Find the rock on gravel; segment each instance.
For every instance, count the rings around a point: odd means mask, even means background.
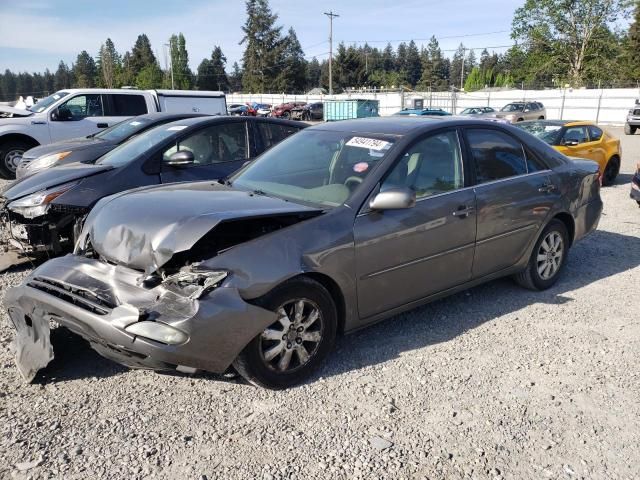
[[[564,276],[555,287],[541,294],[520,289],[506,278],[415,310],[339,340],[329,361],[307,384],[282,392],[272,392],[211,375],[171,375],[129,370],[101,358],[76,337],[60,328],[51,333],[57,358],[29,386],[23,383],[13,364],[9,348],[12,334],[3,310],[0,319],[0,478],[69,479],[295,479],[328,478],[336,479],[579,478],[632,479],[640,473],[640,324],[638,317],[640,282],[640,209],[627,197],[634,164],[640,160],[640,135],[622,137],[624,157],[621,176],[616,186],[602,189],[606,208],[598,231],[572,249]],[[28,266],[0,275],[0,296],[28,273]]]

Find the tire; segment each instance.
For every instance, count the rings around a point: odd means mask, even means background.
[[[614,184],[615,180],[618,175],[620,167],[620,160],[618,156],[613,156],[608,162],[604,170],[602,181],[603,186],[610,186]]]
[[[291,118],[291,115],[289,111],[285,111],[284,113],[283,111],[282,118],[288,120]]]
[[[279,319],[254,338],[233,362],[233,367],[246,380],[254,385],[271,389],[284,389],[300,383],[309,377],[329,354],[334,345],[337,327],[337,311],[331,295],[322,285],[312,279],[301,277],[286,282],[275,288],[256,303],[266,309],[276,312],[283,312]],[[303,306],[301,318],[296,319],[299,306]]]
[[[29,149],[33,148],[33,144],[28,143],[20,140],[11,140],[4,143],[0,146],[0,176],[4,179],[16,179],[16,169],[22,155]]]
[[[546,226],[537,240],[528,263],[526,269],[514,276],[515,281],[521,286],[528,289],[538,291],[547,289],[554,285],[560,276],[566,262],[569,246],[567,229],[564,223],[559,220],[554,219]],[[555,268],[552,272],[548,272],[544,269],[540,271],[544,263],[556,266],[551,268]],[[547,255],[551,255],[551,260],[540,261],[539,265],[538,255]],[[561,242],[558,249],[558,244],[550,244],[551,240],[555,241],[558,237]],[[561,251],[560,256],[554,256],[553,252]],[[544,242],[547,246],[552,247],[545,250]]]
[[[540,116],[539,115],[538,120],[543,120],[546,118],[544,116]]]
[[[624,129],[624,133],[627,135],[634,135],[636,131],[637,127],[629,125],[630,124],[625,124]]]

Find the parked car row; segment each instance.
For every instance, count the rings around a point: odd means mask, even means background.
[[[17,166],[25,151],[37,146],[68,139],[91,135],[133,116],[157,112],[167,112],[180,113],[185,112],[218,115],[226,113],[226,100],[223,92],[169,90],[93,89],[68,89],[59,91],[39,101],[31,107],[24,109],[0,106],[0,177],[7,179],[15,178]]]
[[[515,102],[507,104],[499,111],[487,106],[482,106],[468,107],[462,110],[458,115],[476,118],[484,118],[500,122],[515,123],[521,122],[527,120],[544,120],[546,117],[546,110],[543,104],[536,101],[530,102]],[[395,114],[396,115],[423,116],[447,116],[452,114],[440,108],[424,108],[405,108]]]
[[[302,102],[289,102],[274,106],[267,104],[254,103],[234,104],[229,105],[228,113],[231,115],[242,116],[269,116],[277,118],[307,121],[312,121],[323,120],[324,116],[324,102],[314,102],[310,103]]]
[[[570,247],[597,227],[602,208],[599,165],[589,160],[571,159],[523,129],[475,118],[398,116],[325,123],[315,126],[273,118],[189,116],[148,128],[96,158],[70,164],[59,158],[39,172],[21,178],[2,192],[2,221],[13,242],[28,252],[54,257],[73,248],[73,253],[45,262],[5,295],[4,302],[16,332],[16,365],[28,381],[54,357],[48,333],[51,320],[85,338],[102,355],[130,367],[189,372],[200,370],[222,373],[232,368],[251,383],[270,388],[285,388],[305,380],[330,355],[337,335],[354,331],[408,309],[495,278],[512,275],[522,286],[539,291],[554,285],[563,270]]]

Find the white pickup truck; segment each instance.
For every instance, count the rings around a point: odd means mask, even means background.
[[[0,177],[7,179],[14,178],[17,166],[24,152],[33,147],[76,137],[86,136],[131,117],[152,112],[167,112],[174,113],[197,112],[208,114],[226,114],[226,101],[224,92],[206,91],[111,89],[66,89],[57,92],[41,100],[26,110],[9,107],[0,106]]]

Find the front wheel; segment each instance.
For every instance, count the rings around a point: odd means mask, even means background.
[[[299,278],[288,281],[277,287],[257,302],[263,308],[274,311],[279,318],[252,340],[235,360],[233,366],[246,380],[258,386],[274,389],[284,389],[299,383],[309,377],[331,351],[335,340],[337,327],[337,314],[335,305],[329,292],[319,283],[309,278]]]
[[[568,235],[566,226],[560,220],[553,219],[545,228],[536,243],[533,250],[529,261],[525,270],[514,276],[517,283],[526,288],[533,290],[544,290],[549,288],[556,283],[564,266],[569,247]]]
[[[629,125],[630,124],[625,124],[624,129],[624,133],[627,135],[634,135],[636,131],[637,127]]]
[[[3,144],[0,148],[0,177],[7,179],[16,179],[16,171],[24,153],[33,146],[23,141],[10,141]]]

